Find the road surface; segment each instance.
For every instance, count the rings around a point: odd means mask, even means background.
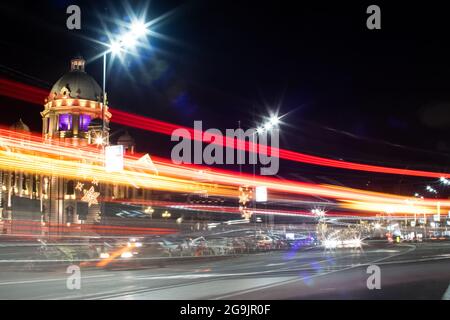
[[[64,270],[31,272],[0,269],[0,299],[208,299],[258,300],[263,299],[450,299],[450,243],[437,243],[405,244],[395,245],[370,243],[361,250],[342,249],[330,251],[316,248],[311,250],[261,253],[209,261],[200,261],[193,263],[181,263],[161,268],[156,267],[143,269],[123,270],[81,269],[81,289],[69,290],[66,285],[68,277]],[[381,271],[381,289],[368,290],[367,285],[367,266],[377,264]]]

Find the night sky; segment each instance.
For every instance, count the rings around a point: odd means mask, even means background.
[[[139,58],[128,54],[122,62],[116,59],[108,70],[107,91],[111,107],[191,127],[194,120],[203,120],[205,128],[236,128],[239,120],[243,127],[251,127],[270,111],[279,108],[279,115],[288,114],[283,118],[281,147],[301,152],[333,158],[402,168],[449,171],[450,131],[450,26],[445,5],[429,2],[418,6],[406,1],[375,2],[321,1],[145,1],[34,1],[1,1],[0,76],[9,78],[47,89],[68,69],[70,57],[80,54],[89,61],[106,48],[92,40],[106,41],[106,28],[114,34],[118,22],[128,19],[125,2],[136,12],[147,10],[146,21],[170,14],[152,27],[159,36],[149,38],[150,48],[139,49]],[[411,192],[432,180],[325,169],[282,161],[280,174],[287,178],[327,183],[334,183],[385,191]],[[40,106],[0,97],[2,111],[1,124],[8,125],[21,117],[35,131],[41,131]],[[138,143],[137,151],[169,157],[171,144],[169,137],[129,128]],[[66,7],[77,3],[82,9],[82,29],[74,32],[66,28]],[[366,7],[374,3],[381,7],[382,30],[366,29]],[[102,59],[89,62],[86,69],[101,84]],[[112,132],[120,127],[112,124]]]

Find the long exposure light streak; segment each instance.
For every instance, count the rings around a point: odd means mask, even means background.
[[[237,186],[244,185],[264,185],[270,190],[289,193],[319,196],[335,199],[397,204],[403,206],[408,199],[403,196],[379,193],[337,186],[323,185],[285,180],[281,181],[275,178],[261,177],[254,178],[249,175],[238,176],[233,172],[229,172],[222,170],[210,170],[202,172],[202,179],[209,182],[199,182],[193,179],[196,169],[173,164],[168,160],[163,161],[160,159],[155,161],[159,174],[155,174],[132,158],[125,159],[125,171],[111,173],[105,171],[98,150],[92,148],[84,150],[66,146],[49,144],[37,141],[37,138],[32,136],[27,140],[26,135],[2,129],[0,143],[0,169],[15,170],[74,178],[86,177],[95,178],[99,181],[115,184],[130,184],[130,182],[139,187],[152,189],[191,193],[201,190],[205,190],[211,195],[230,197],[237,197]],[[450,201],[445,199],[421,199],[421,205],[435,207],[438,201],[442,207],[450,207]]]
[[[332,159],[309,155],[285,149],[279,149],[262,146],[246,141],[241,145],[237,139],[227,140],[231,138],[220,137],[211,143],[222,145],[227,144],[237,149],[243,149],[250,152],[253,150],[263,153],[274,154],[278,153],[281,159],[321,166],[378,173],[403,175],[410,176],[440,178],[450,178],[450,173],[396,168],[364,164]],[[182,128],[191,134],[185,138],[195,139],[200,136],[203,141],[211,142],[204,137],[203,132],[195,134],[193,129],[141,116],[110,108],[113,115],[111,121],[123,125],[164,134],[171,135],[174,130]],[[6,96],[40,105],[48,94],[47,90],[42,89],[6,79],[0,79],[0,94]]]

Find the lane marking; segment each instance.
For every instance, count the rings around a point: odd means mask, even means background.
[[[446,291],[442,297],[442,300],[450,300],[450,283]]]
[[[65,281],[68,279],[66,278],[51,278],[49,279],[39,279],[27,280],[17,281],[5,282],[1,282],[0,285],[11,285],[22,284],[35,283],[48,282],[61,281]],[[95,276],[83,276],[81,280],[85,279],[96,278],[111,277],[116,275],[97,275]]]

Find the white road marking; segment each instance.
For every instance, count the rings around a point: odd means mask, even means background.
[[[442,297],[442,300],[450,300],[450,285],[449,285],[446,291]]]
[[[27,280],[17,281],[5,282],[1,282],[0,285],[13,285],[20,284],[35,283],[48,282],[61,281],[65,281],[68,279],[66,278],[51,278],[49,279],[39,279]],[[82,281],[84,279],[106,277],[111,277],[115,275],[108,275],[110,274],[106,275],[86,276],[82,277]]]

